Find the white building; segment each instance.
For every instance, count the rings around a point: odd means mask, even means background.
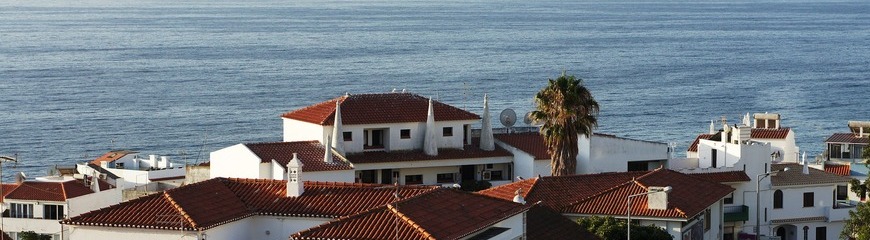
[[[126,150],[117,150],[115,151],[110,151],[89,162],[77,164],[76,169],[79,173],[91,176],[96,174],[101,176],[111,184],[115,185],[122,189],[147,184],[157,180],[178,179],[183,178],[185,174],[184,165],[172,163],[167,156],[150,155],[146,158],[140,157],[138,152]],[[118,178],[123,179],[123,183],[116,183]]]
[[[799,159],[798,155],[799,149],[796,145],[794,131],[790,128],[781,126],[781,118],[780,114],[774,113],[758,113],[754,114],[754,120],[749,119],[748,112],[741,123],[727,129],[735,129],[743,125],[744,132],[750,132],[750,137],[754,142],[770,143],[772,150],[772,157],[774,162],[786,162],[797,163]],[[699,158],[697,145],[700,140],[709,140],[718,133],[717,129],[711,120],[709,133],[704,134],[700,134],[690,146],[687,151],[687,158]],[[748,131],[744,128],[749,128],[750,125],[752,129]],[[724,117],[723,124],[726,124]]]
[[[662,143],[624,138],[606,134],[594,133],[591,138],[580,136],[578,143],[577,174],[585,174],[605,172],[646,171],[666,166],[670,157],[670,152],[667,144]],[[537,176],[549,176],[551,172],[550,159],[543,136],[539,134],[537,127],[527,129],[516,129],[511,133],[495,134],[496,144],[512,153],[514,157],[515,175],[524,178],[531,178]]]
[[[14,185],[14,189],[3,189],[9,191],[5,196],[4,209],[8,209],[3,221],[3,231],[10,235],[13,239],[17,239],[20,232],[32,231],[38,234],[51,235],[53,240],[68,239],[67,230],[60,225],[59,220],[113,204],[121,202],[121,194],[119,189],[113,188],[104,181],[90,181],[68,177],[48,177],[20,182]]]
[[[755,227],[761,218],[759,233],[764,236],[780,236],[788,240],[797,239],[798,233],[796,227],[800,226],[801,232],[805,226],[808,234],[816,239],[837,239],[842,226],[843,216],[854,203],[850,203],[845,190],[849,178],[808,167],[805,174],[802,166],[794,163],[780,163],[791,161],[776,153],[784,151],[782,146],[777,147],[767,138],[757,141],[753,137],[758,129],[743,125],[731,126],[723,125],[723,130],[696,139],[692,146],[697,157],[672,161],[669,167],[699,177],[728,184],[736,189],[736,193],[726,199],[724,206],[725,219],[723,239],[731,240],[756,235]],[[786,194],[791,201],[786,205],[800,205],[801,196],[808,196],[807,205],[785,210],[782,205],[782,194]],[[775,176],[758,178],[761,174],[776,172]],[[793,137],[790,130],[777,133]],[[756,193],[760,196],[760,207],[756,202]],[[761,192],[756,192],[756,184],[760,187]],[[765,133],[771,133],[766,129],[760,129]],[[778,126],[778,121],[773,121],[774,126]],[[788,166],[790,171],[782,171]]]
[[[826,160],[837,162],[850,164],[853,163],[863,163],[862,153],[864,149],[870,145],[870,122],[864,121],[849,121],[848,126],[851,131],[848,133],[834,133],[825,141],[826,147],[825,154]]]
[[[722,235],[723,207],[722,203],[725,197],[730,196],[734,190],[729,186],[666,169],[661,168],[651,171],[618,172],[565,176],[536,177],[484,190],[479,193],[502,199],[514,198],[514,192],[522,192],[525,202],[539,202],[543,206],[550,208],[573,220],[591,216],[609,216],[624,219],[628,217],[627,202],[632,194],[638,196],[631,199],[631,221],[637,221],[642,225],[654,225],[660,227],[672,235],[676,240],[687,239],[719,239]]]

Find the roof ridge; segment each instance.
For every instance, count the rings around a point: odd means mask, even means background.
[[[573,202],[572,202],[561,207],[561,209],[564,209],[575,206],[590,200],[594,198],[605,194],[616,190],[622,187],[636,182],[636,179],[631,179],[633,180],[628,181],[605,190],[592,195]],[[638,185],[642,187],[644,186],[640,185]]]
[[[421,234],[422,234],[424,238],[433,240],[436,239],[432,234],[427,231],[420,225],[398,210],[398,206],[393,207],[395,206],[392,205],[397,204],[400,202],[393,202],[395,203],[387,204],[386,206],[389,211],[394,214],[401,219],[412,228],[416,230]]]
[[[66,187],[66,182],[62,182],[60,183],[61,193],[62,199],[67,200]]]
[[[170,204],[177,211],[178,211],[183,218],[188,221],[192,228],[196,229],[198,225],[197,223],[193,221],[193,220],[173,198],[169,195],[168,191],[164,191],[162,195]]]

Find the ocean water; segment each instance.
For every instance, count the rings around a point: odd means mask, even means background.
[[[489,93],[494,114],[509,107],[522,114],[533,109],[533,94],[564,70],[583,79],[601,105],[599,132],[646,140],[676,143],[680,157],[697,134],[708,131],[709,121],[725,116],[734,124],[746,112],[777,112],[783,115],[783,125],[795,128],[799,147],[813,155],[822,152],[824,139],[832,133],[848,131],[845,121],[870,119],[867,94],[870,90],[870,3],[863,1],[724,1],[708,2],[638,1],[400,1],[396,0],[326,1],[116,1],[0,1],[0,155],[19,154],[19,164],[4,164],[5,179],[20,170],[31,176],[44,174],[46,167],[89,160],[111,149],[135,149],[147,154],[171,155],[178,162],[204,162],[211,151],[242,142],[281,141],[281,113],[344,94],[381,92],[406,89],[480,114],[483,93]]]

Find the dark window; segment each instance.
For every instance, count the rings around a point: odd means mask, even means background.
[[[813,207],[814,205],[814,193],[812,192],[805,192],[803,195],[803,207]]]
[[[730,194],[724,198],[723,202],[725,203],[723,204],[733,204],[733,193]]]
[[[716,168],[717,166],[717,160],[718,150],[714,149],[712,149],[711,152],[711,167]]]
[[[826,227],[816,227],[816,231],[815,238],[817,240],[826,240],[827,232],[826,234],[827,230]]]
[[[410,129],[404,129],[400,130],[400,138],[403,139],[407,139],[411,138],[411,136]]]
[[[497,171],[491,171],[490,173],[491,177],[491,180],[504,180],[503,175],[503,171],[499,170]]]
[[[33,204],[10,203],[10,214],[9,216],[13,218],[33,218]]]
[[[707,209],[705,210],[705,214],[704,227],[705,231],[709,230],[711,227],[711,217],[712,219],[711,209]]]
[[[406,185],[421,184],[423,183],[423,180],[422,175],[406,175],[405,178],[405,183]]]
[[[848,200],[848,187],[846,186],[837,186],[837,190],[836,191],[837,195],[836,196],[836,200]]]
[[[451,136],[453,136],[453,128],[451,127],[444,127],[443,130],[442,136],[446,137]]]
[[[627,165],[627,170],[630,171],[645,171],[649,170],[648,167],[648,163],[643,161],[639,162],[628,162]]]
[[[829,152],[831,158],[841,158],[842,155],[841,150],[841,145],[839,144],[831,144],[830,150],[830,154]]]
[[[756,119],[756,128],[766,128],[766,121],[763,119]]]
[[[779,209],[783,208],[783,192],[780,190],[776,190],[774,193],[773,208],[775,209]]]
[[[378,180],[377,175],[377,170],[362,170],[364,171],[360,171],[360,182],[365,183],[378,183],[377,180]]]
[[[50,205],[46,204],[48,205],[43,205],[44,208],[43,213],[43,218],[46,219],[51,219],[58,220],[63,219],[64,215],[64,206],[62,205]]]
[[[455,182],[454,177],[454,173],[440,173],[442,174],[437,174],[437,183],[451,183]]]
[[[343,141],[351,141],[353,140],[352,133],[353,132],[343,132]]]

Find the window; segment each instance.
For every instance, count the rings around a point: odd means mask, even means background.
[[[124,169],[124,163],[116,163],[115,166],[116,164],[116,168],[120,169]]]
[[[60,220],[64,218],[64,206],[62,205],[53,205],[45,204],[47,205],[43,205],[43,218],[45,219],[49,219]]]
[[[724,198],[723,203],[726,204],[733,204],[733,193],[730,194]]]
[[[491,179],[492,180],[504,180],[503,175],[503,171],[499,170],[495,171],[490,171]]]
[[[423,180],[422,175],[406,175],[405,178],[405,183],[406,185],[421,184],[423,183]]]
[[[640,161],[638,162],[628,162],[627,165],[627,170],[630,171],[647,171],[648,169],[648,163],[644,161]]]
[[[716,168],[717,166],[717,162],[718,150],[714,149],[712,149],[711,154],[711,166],[712,168]]]
[[[10,203],[10,212],[9,216],[13,218],[33,218],[33,204]]]
[[[803,207],[813,207],[814,205],[814,193],[812,192],[805,192],[803,195]]]
[[[783,208],[783,192],[780,190],[776,190],[774,193],[773,208],[775,209],[779,209]]]
[[[836,200],[848,200],[848,186],[837,186],[836,193]]]
[[[343,141],[351,141],[353,140],[352,133],[353,132],[343,132]]]
[[[705,210],[704,214],[704,227],[705,231],[710,230],[711,226],[711,217],[712,219],[711,208],[710,210],[709,208]]]
[[[492,169],[494,168],[494,164],[485,164],[485,169]]]
[[[455,182],[454,173],[440,173],[442,174],[437,174],[437,183],[451,183]]]
[[[816,236],[815,239],[818,240],[826,240],[827,233],[826,232],[826,227],[816,227],[815,236]]]
[[[442,136],[445,137],[453,136],[453,128],[451,127],[444,127],[443,130]]]
[[[364,170],[359,172],[359,182],[366,183],[377,183],[378,178],[377,177],[377,170]]]
[[[403,139],[407,139],[411,138],[411,136],[410,129],[401,129],[400,132],[400,138]]]

